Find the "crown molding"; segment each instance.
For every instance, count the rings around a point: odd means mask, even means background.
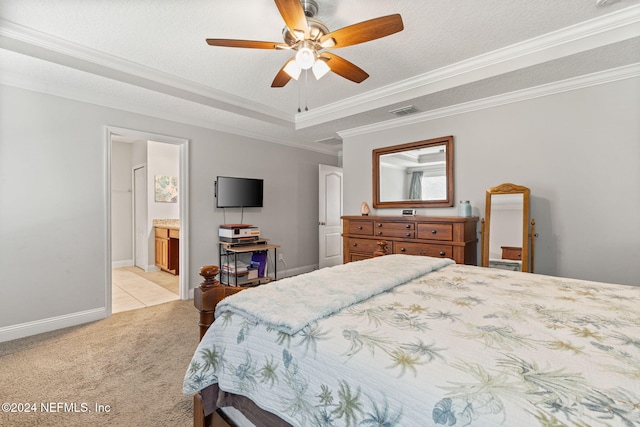
[[[349,98],[296,115],[296,129],[301,129],[394,104],[513,71],[636,37],[640,36],[640,4],[590,20],[469,59],[360,95]]]
[[[280,138],[273,138],[268,135],[258,133],[212,121],[196,119],[187,115],[181,115],[175,111],[168,112],[163,110],[137,106],[126,103],[121,100],[102,96],[93,96],[84,91],[69,89],[63,89],[59,87],[31,79],[27,79],[20,75],[9,73],[0,73],[0,84],[81,102],[161,119],[171,122],[189,125],[266,142],[269,142],[325,154],[336,155],[336,151],[330,147],[301,145],[299,141]]]
[[[184,79],[169,74],[50,35],[0,18],[0,47],[12,51],[134,85],[211,107],[216,108],[289,128],[293,127],[294,115],[274,109],[266,105]]]
[[[365,112],[458,86],[628,39],[640,36],[640,5],[635,5],[594,19],[494,51],[357,96],[295,115],[277,110],[262,104],[183,79],[28,28],[0,18],[0,47],[9,50],[118,81],[144,88],[185,100],[291,129],[302,129]],[[222,124],[177,115],[156,109],[128,105],[119,100],[98,97],[76,91],[53,88],[39,82],[29,82],[19,76],[9,76],[0,74],[0,81],[6,84],[95,104],[261,140],[329,154],[336,154],[323,148],[303,146],[298,142],[265,136]],[[509,96],[531,92],[531,97],[545,96],[535,88],[402,118],[339,132],[340,136],[373,131],[368,129],[383,129],[396,123],[411,123],[458,113],[497,105],[509,102]],[[551,88],[554,84],[543,86]]]
[[[468,102],[442,108],[397,119],[389,120],[374,124],[336,132],[343,139],[406,126],[446,117],[528,100],[556,94],[631,78],[640,77],[640,63],[630,65],[547,84]]]
[[[172,96],[289,128],[301,129],[339,119],[480,80],[638,36],[640,32],[640,5],[636,5],[479,56],[372,91],[295,115],[274,109],[262,104],[158,71],[150,68],[4,20],[0,18],[0,47],[20,53],[149,89]]]

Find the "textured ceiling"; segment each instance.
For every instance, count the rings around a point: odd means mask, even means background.
[[[467,0],[398,0],[393,2],[378,0],[319,0],[319,17],[332,31],[364,20],[400,12],[405,28],[402,32],[374,41],[333,51],[367,71],[371,77],[358,85],[331,73],[318,81],[311,76],[276,90],[269,85],[292,52],[214,47],[206,45],[205,38],[233,38],[281,42],[283,22],[272,0],[223,1],[219,0],[90,0],[4,0],[0,1],[0,82],[183,122],[327,152],[338,150],[339,132],[396,119],[388,110],[412,104],[421,113],[640,62],[640,0],[535,0],[471,2]],[[297,113],[305,104],[310,111]]]

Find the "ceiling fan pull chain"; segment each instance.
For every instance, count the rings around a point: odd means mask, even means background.
[[[304,91],[305,95],[305,111],[308,111],[308,70],[305,70],[305,83],[304,81],[305,89]]]
[[[301,85],[298,85],[298,108],[297,110],[299,114],[301,111]]]

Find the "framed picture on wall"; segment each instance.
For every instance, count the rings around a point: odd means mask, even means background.
[[[157,175],[154,177],[155,185],[155,202],[173,203],[177,203],[178,192],[177,181],[177,177],[173,176]]]

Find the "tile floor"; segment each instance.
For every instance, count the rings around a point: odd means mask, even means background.
[[[179,277],[163,272],[159,272],[145,273],[142,269],[135,267],[126,267],[122,268],[117,268],[112,270],[112,313],[127,311],[164,303],[179,299],[178,293]]]

